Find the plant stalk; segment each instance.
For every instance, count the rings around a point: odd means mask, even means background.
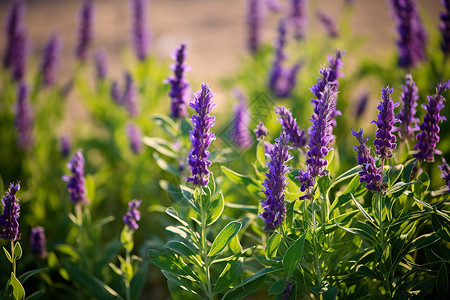
[[[206,226],[205,207],[203,207],[202,197],[203,192],[201,188],[200,186],[200,194],[201,216],[202,221],[201,219],[202,240],[202,244],[203,256],[205,265],[206,283],[206,292],[208,299],[212,300],[214,298],[213,297],[210,274],[210,265],[207,248]]]

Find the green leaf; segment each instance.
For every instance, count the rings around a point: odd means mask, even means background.
[[[213,256],[220,253],[226,246],[233,237],[238,233],[242,226],[242,223],[237,221],[232,221],[223,228],[214,241],[208,254],[208,256]]]
[[[13,257],[14,260],[19,260],[22,256],[22,250],[21,246],[19,242],[16,242],[13,249],[14,252]]]
[[[25,291],[22,285],[19,280],[15,277],[14,273],[11,272],[11,276],[9,282],[9,284],[12,289],[12,296],[13,296],[15,300],[18,300],[25,299]]]
[[[95,199],[95,194],[96,190],[95,187],[95,183],[94,179],[92,175],[86,175],[85,178],[86,182],[85,184],[87,193],[87,197],[92,201],[96,200]]]
[[[444,240],[448,242],[450,242],[450,223],[448,220],[441,216],[437,214],[432,214],[431,217],[432,222],[432,226],[435,232]]]
[[[399,194],[404,192],[408,187],[409,186],[414,184],[418,182],[407,182],[409,183],[401,182],[397,182],[388,190],[386,194],[388,195],[391,194]]]
[[[351,169],[345,172],[336,178],[331,184],[328,190],[329,190],[336,185],[352,177],[356,174],[361,171],[361,166],[356,166]]]
[[[195,191],[185,186],[181,185],[180,186],[181,192],[184,198],[194,210],[195,211],[200,215],[201,213],[200,207],[199,207],[197,202],[195,199]]]
[[[13,260],[10,254],[6,248],[4,246],[3,248],[5,255],[11,264],[12,262],[13,264]]]
[[[225,176],[231,180],[234,183],[245,186],[249,192],[259,192],[261,189],[261,187],[257,180],[254,179],[248,176],[243,175],[236,172],[224,166],[221,166],[221,170],[224,172]]]
[[[427,173],[426,172],[422,172],[419,176],[416,183],[413,186],[414,193],[417,198],[421,198],[421,195],[426,191],[427,191],[430,184],[430,179]]]
[[[176,137],[177,135],[177,125],[172,119],[167,116],[163,114],[155,114],[151,116],[152,120],[167,133],[172,137]]]
[[[281,241],[281,236],[276,230],[270,237],[267,243],[265,250],[265,255],[267,259],[271,259],[276,256],[277,251]]]
[[[155,250],[153,249],[149,250],[149,256],[153,263],[160,268],[167,271],[183,276],[190,276],[194,278],[198,279],[197,275],[177,256],[174,251],[168,248],[163,248],[160,250]]]
[[[280,294],[282,293],[284,289],[286,284],[284,278],[273,283],[270,287],[268,291],[269,294],[273,295]]]
[[[416,164],[416,159],[414,158],[412,159],[411,159],[404,164],[405,165],[403,173],[402,180],[405,182],[410,182],[411,178],[412,171],[414,168]]]
[[[49,268],[39,268],[41,269],[36,269],[28,271],[19,276],[19,281],[23,284],[31,277],[41,272],[49,270]]]
[[[389,187],[391,187],[401,175],[404,168],[403,165],[399,164],[401,165],[397,165],[389,169],[388,174],[389,183]]]
[[[187,245],[180,241],[178,241],[172,240],[174,241],[170,241],[164,246],[180,254],[185,256],[200,266],[201,264],[196,258],[196,253],[190,248]]]
[[[59,244],[55,246],[55,247],[58,252],[65,254],[71,257],[72,259],[77,260],[80,258],[79,254],[75,251],[73,247],[67,244]]]
[[[353,194],[350,193],[351,197],[352,197],[353,201],[364,216],[365,218],[375,226],[375,221],[362,206],[355,198],[353,195]]]
[[[124,248],[131,252],[133,250],[134,246],[133,235],[134,231],[129,229],[128,226],[124,226],[120,236],[120,241],[122,244]]]
[[[109,263],[108,265],[117,275],[122,276],[122,270],[112,263]]]
[[[356,271],[355,274],[359,275],[373,279],[378,279],[377,274],[369,268],[367,266],[363,265],[359,265],[356,267]]]
[[[130,283],[131,300],[132,299],[140,299],[141,297],[142,290],[145,284],[146,283],[148,270],[151,263],[150,260],[144,260],[144,262],[140,263],[138,269],[135,273]]]
[[[348,202],[352,200],[352,196],[349,194],[353,194],[355,198],[359,198],[363,196],[367,193],[367,189],[364,184],[360,182],[360,180],[359,176],[355,176],[351,181],[344,191],[332,204],[330,209],[330,213],[337,208],[342,206]]]
[[[241,254],[243,249],[239,241],[239,236],[237,235],[235,235],[235,237],[231,239],[230,244],[229,242],[229,247],[231,251],[235,254]]]
[[[227,264],[220,275],[215,284],[213,292],[215,294],[221,293],[225,291],[227,289],[242,275],[243,267],[242,263],[239,259],[234,262],[228,263]]]
[[[178,221],[184,226],[188,227],[189,225],[188,223],[183,220],[179,217],[177,212],[172,208],[174,207],[168,207],[165,212],[170,216]]]
[[[412,246],[412,247],[409,251],[409,253],[419,250],[428,246],[434,243],[439,240],[439,236],[435,233],[431,233],[429,234],[425,234],[423,235],[418,237],[411,242]]]
[[[448,283],[449,285],[448,274],[446,268],[445,262],[443,263],[442,263],[437,275],[436,280],[436,284],[437,290],[440,295],[446,296],[448,293]]]
[[[180,282],[176,282],[171,280],[168,280],[168,286],[170,294],[170,298],[173,300],[204,300],[204,299],[188,286],[189,287],[187,287]]]
[[[144,136],[143,139],[143,143],[146,145],[151,147],[161,154],[172,158],[177,158],[177,153],[172,149],[174,148],[172,144],[168,141],[164,139],[156,137],[152,137]]]
[[[284,256],[283,261],[283,268],[287,279],[288,278],[289,279],[293,273],[297,265],[301,260],[302,259],[305,241],[306,233],[305,233],[289,247]]]
[[[163,159],[155,152],[153,154],[153,158],[154,160],[162,170],[172,174],[176,176],[180,176],[180,170],[167,162],[167,161]]]
[[[253,275],[249,277],[239,284],[230,290],[223,296],[222,300],[235,299],[240,299],[250,294],[259,289],[259,287],[264,283],[266,275],[279,270],[270,267],[269,268],[265,268],[261,270]]]
[[[265,151],[264,140],[260,140],[256,148],[256,156],[257,160],[261,167],[265,167],[265,156],[266,158]]]
[[[222,213],[224,208],[224,199],[223,194],[224,193],[220,192],[212,199],[211,199],[207,212],[206,224],[209,226],[213,224],[218,220]]]

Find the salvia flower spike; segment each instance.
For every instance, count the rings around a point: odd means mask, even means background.
[[[194,98],[190,103],[190,105],[196,112],[191,119],[194,128],[190,132],[190,137],[193,147],[189,154],[188,163],[192,171],[192,176],[187,178],[187,182],[193,182],[194,185],[206,186],[209,181],[210,170],[207,168],[211,165],[211,161],[207,160],[210,152],[207,150],[213,140],[215,140],[215,135],[209,130],[214,125],[215,117],[209,115],[212,109],[216,105],[211,101],[214,96],[208,84],[202,82],[202,89],[198,91],[194,94]]]
[[[138,99],[138,93],[137,88],[132,77],[130,73],[126,73],[125,76],[125,88],[122,100],[121,102],[124,104],[130,116],[134,117],[138,115],[139,114]]]
[[[445,117],[440,115],[440,111],[444,108],[444,98],[442,94],[445,90],[450,88],[450,81],[443,84],[439,83],[435,95],[431,96],[427,96],[428,104],[423,104],[422,107],[426,110],[426,114],[424,118],[423,122],[420,126],[420,132],[416,136],[417,142],[413,149],[418,151],[413,155],[420,161],[434,162],[434,154],[440,154],[441,152],[435,148],[440,139],[438,135],[440,131],[439,123],[447,119]]]
[[[56,78],[56,74],[60,59],[61,41],[58,35],[54,34],[50,38],[46,44],[44,50],[44,52],[41,64],[41,71],[43,78],[43,86],[50,86],[54,84]]]
[[[416,86],[411,74],[407,74],[406,77],[406,81],[405,85],[402,85],[403,90],[400,96],[401,106],[401,111],[396,115],[400,123],[399,127],[394,130],[398,130],[399,138],[402,140],[410,140],[414,138],[414,133],[419,130],[418,123],[419,123],[419,119],[415,117],[416,113],[417,102],[419,98],[418,93],[418,87]]]
[[[254,140],[250,134],[249,126],[250,120],[250,113],[247,107],[247,99],[243,93],[240,90],[236,89],[233,92],[235,96],[239,101],[234,107],[234,116],[230,133],[230,137],[232,141],[237,147],[241,149],[245,149],[249,148],[252,144]]]
[[[141,200],[133,200],[128,203],[129,210],[123,217],[123,221],[125,225],[129,227],[129,229],[136,231],[139,227],[137,223],[141,218],[141,217],[140,213],[138,209],[142,202]]]
[[[261,32],[262,23],[263,19],[263,8],[262,1],[258,0],[247,0],[247,14],[248,36],[248,48],[252,54],[253,53],[257,52],[260,46]]]
[[[85,160],[81,150],[77,150],[71,161],[67,165],[72,174],[71,176],[65,175],[63,178],[64,181],[68,182],[67,187],[72,202],[76,204],[80,203],[83,204],[88,202],[89,200],[87,197],[87,190],[85,186],[86,182],[84,175]]]
[[[443,5],[445,9],[445,11],[440,13],[440,19],[441,19],[439,27],[442,35],[442,39],[441,48],[445,56],[448,57],[450,54],[450,0],[440,0]]]
[[[128,122],[126,126],[126,130],[128,138],[130,143],[130,147],[135,154],[139,154],[142,150],[142,134],[140,128],[130,122]]]
[[[267,129],[262,121],[260,121],[260,122],[256,127],[256,129],[254,129],[255,134],[258,141],[265,138],[268,134],[268,130]]]
[[[269,153],[270,161],[268,164],[269,169],[267,173],[265,173],[266,177],[263,185],[265,188],[264,193],[266,197],[266,201],[260,202],[265,211],[261,215],[265,222],[265,231],[272,231],[282,224],[286,217],[285,192],[287,184],[287,178],[286,174],[292,170],[286,163],[293,157],[287,152],[291,148],[288,144],[289,137],[284,130],[282,131],[279,138],[276,139],[274,144]]]
[[[339,37],[339,33],[335,22],[331,15],[328,14],[323,11],[319,10],[317,13],[317,16],[319,20],[325,28],[328,34],[331,38],[335,38]]]
[[[18,141],[19,147],[25,150],[29,150],[33,144],[33,137],[32,133],[33,127],[33,114],[30,102],[29,101],[29,91],[28,86],[24,84],[26,83],[20,82],[17,89],[18,97],[17,95],[16,116],[15,124],[19,134]]]
[[[3,59],[3,66],[6,68],[11,68],[11,74],[15,80],[20,81],[23,77],[25,73],[26,53],[26,46],[25,25],[24,21],[25,5],[24,1],[20,0],[14,0],[12,3],[7,16],[5,27],[6,41],[6,47]]]
[[[171,89],[169,95],[172,100],[171,107],[171,117],[175,119],[187,117],[187,106],[190,83],[185,79],[185,73],[191,68],[185,65],[184,62],[186,58],[187,53],[185,44],[180,44],[175,50],[172,57],[175,63],[170,66],[174,73],[175,74],[163,81],[171,85]]]
[[[88,57],[88,50],[93,38],[94,14],[94,6],[92,0],[83,0],[83,3],[79,11],[79,26],[78,37],[75,54],[79,61],[85,62]]]
[[[300,39],[304,37],[306,18],[306,0],[290,0],[290,16],[289,18],[293,28],[294,28],[294,35],[296,39]]]
[[[363,168],[359,173],[360,178],[360,182],[366,182],[366,189],[374,191],[381,191],[382,183],[382,169],[376,167],[374,158],[370,155],[370,148],[368,148],[366,144],[370,137],[364,138],[362,128],[357,133],[352,129],[353,134],[359,142],[359,145],[355,145],[353,150],[357,152],[357,156],[358,164]]]
[[[148,54],[151,41],[151,33],[149,29],[146,24],[147,20],[147,12],[148,0],[130,0],[131,9],[132,13],[132,41],[137,58],[141,61],[145,60]]]
[[[47,251],[46,242],[45,229],[41,226],[36,226],[31,229],[30,241],[31,251],[32,254],[41,259],[46,258],[48,254]]]
[[[96,69],[96,72],[97,80],[105,80],[108,72],[108,57],[105,49],[101,48],[94,53],[94,57]]]
[[[393,151],[396,147],[396,138],[394,134],[392,134],[393,129],[393,125],[398,121],[395,117],[394,110],[399,104],[398,102],[394,103],[391,96],[393,88],[386,87],[382,87],[382,99],[379,103],[378,108],[379,112],[376,121],[372,121],[377,125],[378,128],[376,132],[376,138],[374,141],[375,151],[378,156],[382,159],[390,159],[393,155]]]
[[[300,148],[306,145],[307,142],[305,130],[300,130],[298,126],[295,118],[293,118],[292,114],[289,110],[282,106],[275,107],[275,112],[280,116],[278,119],[282,125],[283,130],[289,135],[289,140],[295,148]]]
[[[0,233],[0,237],[6,240],[12,241],[16,241],[19,237],[19,225],[18,220],[20,211],[19,200],[16,196],[16,192],[20,190],[20,184],[18,183],[15,184],[11,183],[8,190],[5,195],[2,199],[3,209],[3,213],[0,217],[0,225],[1,229]]]
[[[442,158],[442,162],[443,164],[438,166],[441,171],[441,178],[442,178],[446,181],[447,187],[449,190],[450,188],[450,168],[445,158]]]

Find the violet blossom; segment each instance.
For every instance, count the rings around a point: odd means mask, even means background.
[[[258,141],[263,140],[268,135],[268,131],[266,127],[265,127],[263,122],[261,120],[260,122],[256,127],[256,129],[254,129],[255,134]]]
[[[401,106],[402,107],[400,111],[397,115],[400,125],[396,130],[398,130],[399,138],[403,140],[410,140],[414,138],[414,133],[419,130],[418,123],[419,123],[419,119],[415,117],[416,113],[417,102],[419,98],[418,91],[418,87],[416,86],[411,74],[407,74],[406,77],[406,81],[405,85],[402,85],[403,90],[400,96]]]
[[[300,148],[306,145],[307,141],[306,134],[305,130],[300,130],[298,126],[295,118],[293,118],[292,114],[289,110],[282,106],[275,107],[275,112],[280,116],[278,119],[280,122],[284,131],[289,135],[289,140],[295,148]]]
[[[111,84],[110,91],[110,95],[113,100],[119,105],[123,105],[123,98],[120,92],[119,87],[117,80],[113,80]]]
[[[130,116],[134,117],[138,115],[139,111],[138,104],[138,92],[132,77],[130,73],[126,73],[125,76],[125,88],[122,100],[121,102],[124,104]]]
[[[194,185],[206,186],[209,181],[210,170],[207,168],[211,165],[211,161],[207,160],[210,152],[207,150],[213,140],[215,140],[215,135],[209,130],[214,125],[215,117],[209,115],[212,109],[216,105],[211,101],[214,96],[208,84],[202,82],[201,89],[194,94],[194,99],[190,102],[190,106],[195,110],[197,114],[194,114],[191,119],[194,128],[190,132],[190,137],[193,147],[189,154],[188,163],[192,170],[192,176],[187,178],[187,182],[193,182]]]
[[[130,147],[135,154],[139,154],[142,150],[142,134],[139,128],[130,122],[128,122],[126,126],[126,130],[130,145]]]
[[[296,39],[300,39],[304,37],[304,35],[306,19],[305,14],[306,16],[306,0],[290,0],[290,14],[289,18],[292,25],[294,29],[295,34],[294,35]]]
[[[30,242],[31,249],[30,249],[32,254],[41,259],[45,259],[48,255],[47,251],[46,242],[45,229],[41,226],[36,226],[31,229]]]
[[[96,69],[96,76],[99,81],[105,80],[108,72],[108,59],[106,51],[103,48],[98,50],[94,53],[94,57]]]
[[[328,34],[331,38],[335,38],[339,37],[339,33],[334,20],[333,21],[332,17],[323,11],[319,10],[317,13],[317,16],[320,22],[322,23],[326,30]]]
[[[83,3],[79,11],[79,26],[78,37],[75,54],[78,59],[83,62],[87,59],[88,55],[88,48],[92,41],[93,37],[94,15],[94,6],[92,0],[83,0]]]
[[[62,157],[65,158],[69,156],[71,147],[71,144],[69,139],[68,136],[62,136],[60,139],[60,152]]]
[[[450,168],[445,158],[442,158],[442,162],[443,164],[438,166],[441,171],[441,178],[445,180],[447,185],[447,188],[450,189]]]
[[[236,97],[239,101],[233,108],[234,113],[234,117],[232,122],[232,126],[230,130],[230,137],[233,143],[238,147],[242,149],[246,149],[250,147],[253,143],[253,139],[250,134],[249,126],[250,120],[250,113],[247,107],[247,99],[240,90],[235,89],[233,92]]]
[[[0,225],[1,229],[0,233],[0,237],[6,240],[15,241],[19,238],[19,225],[18,221],[20,210],[19,202],[19,198],[16,197],[16,192],[20,190],[20,183],[15,183],[17,184],[10,183],[9,189],[6,193],[5,191],[5,195],[2,199],[3,209],[3,213],[0,217]]]
[[[148,54],[149,49],[151,40],[151,33],[149,29],[146,24],[147,20],[147,8],[148,4],[147,0],[130,0],[130,4],[132,13],[132,41],[137,58],[141,61],[145,60]]]
[[[284,202],[285,198],[285,190],[287,186],[287,178],[286,174],[291,171],[291,167],[286,164],[293,157],[287,152],[291,148],[288,144],[289,137],[284,130],[282,131],[279,138],[276,139],[274,144],[269,153],[271,161],[268,164],[269,171],[265,173],[266,177],[263,185],[265,189],[264,193],[266,197],[266,201],[260,202],[265,211],[261,215],[265,222],[265,231],[272,231],[282,224],[286,216],[286,206]]]
[[[16,127],[19,133],[18,143],[21,148],[25,150],[29,150],[32,146],[34,142],[32,133],[33,127],[33,115],[31,105],[29,101],[29,87],[22,82],[18,84],[17,93],[16,116],[15,123]]]
[[[129,210],[123,217],[123,221],[126,226],[130,229],[134,231],[138,229],[139,227],[137,223],[141,218],[140,211],[139,213],[138,207],[141,205],[142,201],[140,200],[133,200],[128,203]]]
[[[439,28],[441,32],[442,36],[441,48],[445,56],[446,56],[450,55],[450,0],[440,0],[443,5],[445,9],[445,11],[440,13],[440,23]]]
[[[60,59],[61,41],[58,35],[55,34],[50,37],[45,46],[42,60],[41,65],[41,71],[43,78],[43,82],[44,86],[50,86],[54,84],[56,77],[56,73]]]
[[[247,14],[248,36],[248,48],[252,54],[258,51],[260,46],[261,33],[261,29],[263,20],[263,8],[261,0],[247,0]]]
[[[81,150],[77,150],[71,161],[66,165],[70,170],[72,174],[71,176],[67,175],[63,176],[64,181],[68,182],[67,189],[70,195],[72,202],[76,204],[83,204],[88,202],[89,200],[87,197],[87,190],[85,186],[86,182],[84,177],[84,173],[85,161]]]

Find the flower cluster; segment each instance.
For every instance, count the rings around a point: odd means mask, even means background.
[[[391,5],[397,24],[399,35],[399,39],[397,43],[399,50],[399,67],[409,68],[413,67],[420,61],[426,59],[425,48],[427,38],[414,1],[412,0],[390,0]]]
[[[331,85],[326,85],[318,100],[314,109],[314,113],[311,118],[312,124],[310,132],[310,140],[308,144],[307,158],[306,163],[308,167],[307,171],[299,170],[299,176],[297,177],[302,184],[301,191],[303,192],[313,187],[316,177],[325,175],[324,169],[328,163],[325,157],[332,148],[328,145],[333,137],[330,131],[333,110],[332,107],[333,100],[335,96]],[[310,198],[311,195],[309,190],[302,198]]]
[[[447,119],[443,116],[440,116],[440,112],[444,107],[443,101],[445,100],[442,94],[445,90],[450,88],[450,81],[443,84],[438,84],[436,94],[432,96],[427,96],[428,101],[429,101],[427,105],[423,104],[422,107],[426,110],[426,114],[424,118],[423,122],[420,126],[420,132],[416,136],[417,142],[413,149],[418,151],[413,155],[420,161],[434,162],[434,153],[440,154],[440,151],[435,148],[440,139],[438,135],[440,131],[439,122]]]
[[[46,238],[45,233],[45,229],[41,226],[36,226],[31,229],[30,242],[31,249],[31,253],[35,255],[37,257],[42,259],[47,257]]]
[[[29,95],[28,86],[21,82],[18,86],[17,94],[18,93],[17,99],[16,116],[15,124],[18,131],[19,132],[18,143],[21,148],[25,150],[29,150],[33,144],[33,138],[32,134],[33,126],[33,115],[29,101]]]
[[[187,117],[187,111],[186,107],[190,83],[185,79],[184,75],[190,68],[184,64],[186,57],[186,44],[180,44],[178,48],[174,52],[172,57],[175,62],[176,63],[171,65],[171,69],[174,71],[174,75],[166,79],[165,82],[171,85],[171,91],[168,93],[172,100],[171,109],[171,117],[176,119],[181,118]]]
[[[68,136],[62,136],[60,139],[60,148],[61,156],[65,158],[69,156],[71,147],[71,144]]]
[[[366,182],[366,189],[374,191],[381,191],[382,181],[382,169],[376,167],[374,159],[371,155],[369,149],[366,144],[370,137],[364,138],[362,128],[357,133],[352,129],[354,135],[358,141],[360,145],[354,147],[354,151],[357,151],[357,156],[358,164],[363,168],[359,173],[360,178],[360,182]]]
[[[190,137],[193,148],[189,154],[188,163],[192,170],[192,176],[187,178],[188,182],[192,182],[196,185],[204,186],[208,184],[210,172],[208,168],[211,164],[211,161],[208,161],[209,151],[207,150],[211,143],[215,138],[214,133],[210,132],[210,128],[214,125],[215,117],[209,115],[212,109],[216,105],[211,101],[214,96],[208,84],[202,83],[202,89],[198,91],[194,94],[194,98],[189,105],[197,112],[191,118],[194,128],[194,129],[190,131]]]
[[[450,0],[441,0],[441,3],[444,5],[445,11],[440,14],[440,17],[441,21],[439,27],[442,34],[442,39],[441,48],[445,56],[446,56],[450,55]]]
[[[400,125],[398,128],[399,137],[403,140],[411,140],[414,136],[415,131],[419,130],[417,123],[419,122],[419,119],[415,117],[416,112],[417,102],[419,98],[418,93],[418,89],[414,82],[411,73],[406,76],[406,84],[402,86],[403,90],[400,96],[400,98],[402,109],[397,115]]]
[[[130,116],[134,117],[138,115],[139,111],[138,104],[138,92],[132,77],[130,73],[126,73],[125,76],[125,88],[122,100],[122,102],[125,106]]]
[[[94,54],[95,64],[96,66],[97,80],[105,80],[108,72],[108,59],[106,51],[102,48],[103,49],[97,50]]]
[[[261,30],[263,15],[263,8],[260,0],[247,0],[247,19],[249,34],[248,45],[248,49],[253,53],[259,49],[261,36]]]
[[[17,220],[19,217],[20,207],[18,202],[19,200],[16,196],[17,191],[20,190],[20,183],[15,184],[11,183],[9,187],[9,191],[7,191],[2,199],[3,209],[3,213],[0,217],[0,225],[2,228],[0,233],[0,237],[6,240],[15,241],[19,238],[19,224]]]
[[[94,6],[92,0],[84,0],[79,12],[79,16],[80,22],[79,26],[78,39],[76,49],[76,56],[79,60],[84,62],[88,56],[88,48],[93,38],[94,11]]]
[[[320,10],[317,12],[317,16],[319,20],[325,28],[328,34],[331,38],[335,38],[339,37],[339,33],[336,26],[335,22],[330,15]]]
[[[268,135],[268,131],[266,127],[265,127],[263,122],[261,120],[260,122],[256,127],[256,129],[254,129],[255,134],[258,141],[261,140],[262,140]]]
[[[388,86],[386,88],[382,87],[382,99],[379,103],[377,108],[379,111],[377,118],[377,121],[372,121],[377,125],[376,138],[374,141],[374,145],[376,150],[376,154],[382,159],[390,159],[393,155],[393,151],[396,147],[396,137],[392,133],[393,128],[393,124],[399,121],[395,118],[394,109],[400,103],[394,103],[391,96],[393,89]]]
[[[283,130],[289,135],[289,140],[295,148],[300,148],[306,145],[307,142],[305,129],[300,131],[295,118],[293,118],[292,114],[289,110],[282,106],[275,107],[275,112],[281,116],[277,119],[281,122]]]
[[[441,171],[442,171],[441,176],[446,182],[447,184],[447,188],[450,189],[450,167],[444,157],[442,160],[443,165],[440,165],[438,166]]]
[[[61,41],[58,35],[52,35],[48,41],[44,49],[44,53],[41,65],[41,70],[43,78],[43,82],[44,86],[48,86],[52,85],[55,81],[56,77],[56,72],[58,67],[60,55],[61,47]]]
[[[133,200],[128,203],[129,211],[123,216],[123,220],[124,224],[130,228],[132,230],[137,230],[139,227],[137,223],[137,221],[139,221],[141,217],[140,213],[138,209],[142,202],[141,200]]]
[[[146,22],[147,20],[146,16],[147,6],[147,0],[131,0],[130,2],[132,14],[132,21],[133,19],[132,28],[132,39],[133,44],[136,54],[137,58],[142,61],[145,60],[148,54],[150,44],[151,34],[149,30],[146,26]]]
[[[234,116],[230,133],[230,137],[233,143],[238,147],[242,149],[246,149],[252,145],[253,139],[250,134],[249,128],[250,118],[250,113],[247,108],[247,99],[241,91],[235,89],[234,94],[239,101],[234,107]]]
[[[266,178],[263,184],[265,191],[263,191],[267,199],[261,203],[264,210],[262,217],[264,218],[266,231],[273,231],[283,222],[286,217],[286,207],[284,202],[285,198],[284,192],[287,185],[286,174],[292,170],[286,163],[293,157],[287,152],[291,148],[288,144],[289,136],[283,130],[279,138],[276,139],[274,144],[269,153],[271,160],[268,164],[269,170],[266,174]]]
[[[64,181],[68,182],[67,189],[70,195],[72,202],[76,204],[80,203],[83,204],[88,202],[87,194],[87,190],[85,186],[86,181],[84,177],[84,171],[85,161],[81,150],[77,150],[71,161],[66,165],[70,170],[72,174],[71,176],[66,175],[62,177]]]
[[[136,126],[130,122],[126,124],[126,129],[127,135],[129,139],[130,145],[130,147],[135,154],[141,153],[142,149],[142,135],[140,129]]]
[[[300,39],[303,38],[305,29],[305,25],[306,5],[305,0],[291,0],[290,3],[290,21],[294,29],[295,34],[294,35],[296,39]]]

